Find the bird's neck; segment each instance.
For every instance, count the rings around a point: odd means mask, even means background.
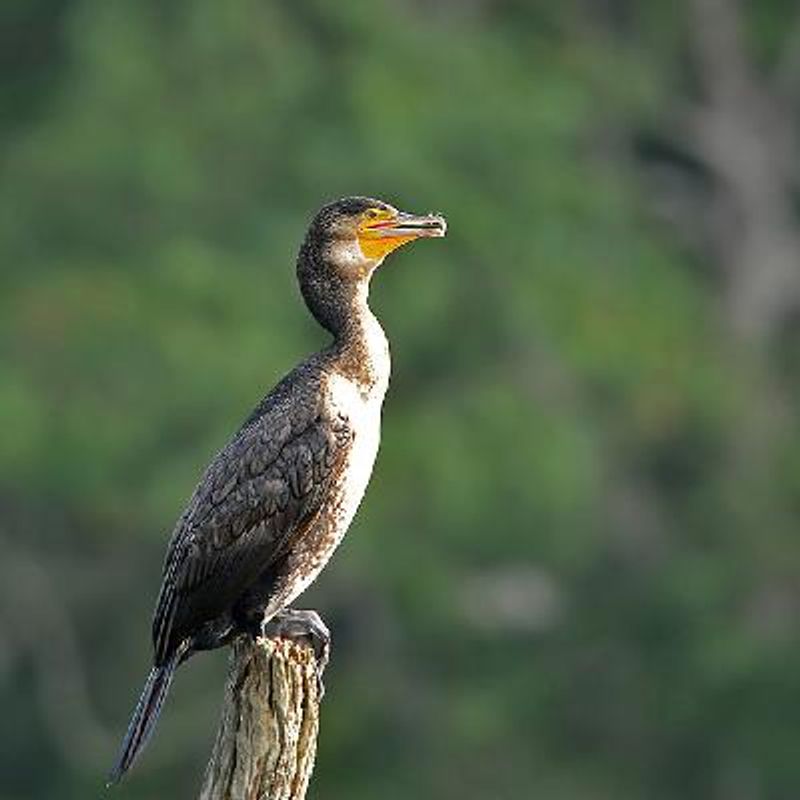
[[[334,270],[322,262],[326,256],[308,239],[301,249],[298,259],[298,273],[301,291],[309,310],[320,325],[332,334],[334,341],[328,351],[332,359],[334,368],[346,377],[357,382],[366,393],[376,389],[384,391],[388,385],[390,366],[388,343],[381,325],[368,306],[369,276],[360,281],[346,281],[333,277]]]
[[[364,389],[370,391],[374,389],[385,391],[388,383],[391,368],[388,341],[380,323],[369,307],[368,300],[369,285],[367,281],[354,287],[354,291],[348,301],[347,313],[340,316],[340,325],[332,332],[334,336],[333,350],[337,367],[344,375],[358,383]]]

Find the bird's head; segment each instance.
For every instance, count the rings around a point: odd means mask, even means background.
[[[403,245],[420,238],[441,237],[446,233],[446,222],[441,215],[415,215],[403,212],[380,200],[364,197],[349,197],[334,202],[322,208],[315,217],[309,229],[307,242],[312,243],[327,265],[335,270],[342,279],[359,281],[367,278],[389,253]]]
[[[370,277],[389,253],[401,246],[420,238],[443,237],[446,231],[446,222],[441,215],[414,215],[402,212],[382,201],[364,197],[348,197],[324,206],[313,219],[298,257],[297,270],[299,284],[307,305],[319,323],[336,335],[360,314],[366,299]]]

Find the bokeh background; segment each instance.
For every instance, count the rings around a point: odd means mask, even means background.
[[[150,663],[149,625],[167,536],[202,468],[266,390],[299,359],[325,342],[299,301],[292,265],[308,219],[323,202],[348,193],[375,194],[411,211],[441,210],[450,220],[449,238],[410,247],[390,258],[373,285],[373,304],[392,340],[395,372],[386,406],[383,448],[368,496],[343,548],[302,604],[320,609],[336,637],[312,797],[336,799],[779,800],[800,797],[800,544],[800,258],[798,124],[800,105],[800,11],[794,0],[566,0],[292,0],[191,0],[3,0],[0,63],[0,793],[2,800],[97,797]],[[194,797],[216,727],[227,655],[216,651],[182,668],[150,749],[115,798]]]

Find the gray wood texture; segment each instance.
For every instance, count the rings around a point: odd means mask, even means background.
[[[314,651],[310,645],[284,638],[252,640],[248,637],[241,637],[233,643],[218,734],[206,772],[199,800],[302,800],[305,796],[315,761],[319,716],[319,689]]]

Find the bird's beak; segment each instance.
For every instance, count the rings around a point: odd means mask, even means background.
[[[381,221],[371,228],[379,238],[407,237],[412,238],[420,238],[424,237],[437,238],[445,236],[447,226],[444,217],[438,214],[420,215],[414,215],[399,211],[394,218]]]
[[[366,258],[380,260],[399,247],[420,238],[444,237],[447,228],[445,218],[438,214],[414,215],[392,210],[383,216],[369,220],[363,224],[358,233],[358,240],[363,254]]]

